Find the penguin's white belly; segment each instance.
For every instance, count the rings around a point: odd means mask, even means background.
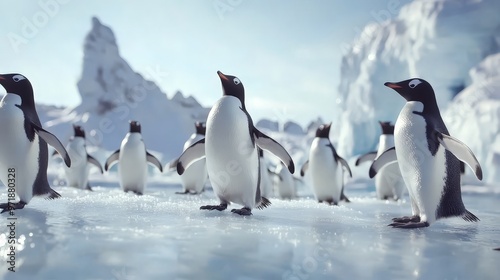
[[[7,187],[11,178],[11,186],[15,184],[15,191],[21,200],[27,203],[30,201],[33,195],[33,184],[39,171],[39,164],[38,160],[39,154],[39,138],[36,134],[33,142],[28,141],[24,128],[24,115],[20,109],[9,104],[5,104],[0,102],[0,170],[0,178],[3,184]]]
[[[402,176],[407,187],[412,201],[413,214],[420,216],[422,222],[433,223],[436,219],[436,211],[440,202],[445,183],[446,172],[445,159],[445,149],[440,145],[436,155],[432,156],[428,148],[426,132],[426,122],[422,116],[414,114],[413,111],[422,112],[424,106],[419,102],[408,102],[403,108],[399,116],[395,125],[395,136],[396,152]]]
[[[241,103],[237,98],[230,96],[223,96],[212,108],[207,119],[207,125],[205,145],[206,160],[207,168],[214,192],[222,201],[233,202],[251,208],[255,206],[256,194],[258,178],[258,156],[257,151],[251,140],[249,132],[247,115],[240,109]]]
[[[147,177],[147,171],[146,150],[143,142],[129,141],[124,140],[121,146],[119,157],[119,164],[118,169],[120,180],[120,185],[124,191],[134,191],[143,193],[145,188]]]
[[[339,172],[339,167],[333,156],[331,149],[322,141],[327,139],[314,139],[311,148],[309,163],[309,168],[311,172],[313,184],[313,190],[317,200],[325,200],[332,199],[336,202],[340,202],[341,190],[341,182],[338,180],[342,178]]]
[[[266,163],[261,157],[260,160],[260,169],[261,179],[260,183],[261,189],[261,195],[264,197],[268,198],[272,196],[273,196],[273,188],[270,176],[269,175]]]
[[[375,183],[377,195],[380,199],[387,197],[396,199],[401,198],[404,191],[405,186],[400,170],[398,163],[391,163],[380,170],[375,178]]]
[[[384,167],[380,170],[375,178],[375,183],[377,195],[379,199],[390,198],[399,199],[402,195],[405,188],[404,182],[397,162],[388,165]],[[384,134],[380,136],[379,143],[379,147],[377,152],[377,156],[379,156],[388,149],[395,146],[394,139],[394,135],[384,135]]]
[[[82,189],[85,189],[87,185],[89,168],[87,161],[87,154],[84,147],[76,147],[70,143],[67,148],[68,154],[71,160],[71,167],[67,167],[66,165],[63,165],[69,186]]]
[[[207,178],[206,159],[201,159],[191,164],[184,172],[181,177],[182,184],[184,188],[184,190],[193,191],[197,193],[202,192],[205,182]]]
[[[286,199],[292,199],[295,195],[295,191],[294,180],[291,174],[288,170],[284,168],[280,168],[277,172],[281,177],[280,181],[278,177],[277,183],[278,181],[277,186],[278,192],[280,197]]]

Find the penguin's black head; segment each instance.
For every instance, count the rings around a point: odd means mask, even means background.
[[[77,125],[73,125],[74,131],[74,137],[80,137],[85,138],[85,132],[81,126]]]
[[[22,103],[21,105],[34,105],[33,90],[32,86],[29,80],[24,76],[20,74],[15,73],[13,74],[0,74],[0,83],[5,89],[7,93],[17,94],[21,97]]]
[[[204,122],[196,122],[195,125],[196,130],[196,134],[205,135],[206,131],[206,123]]]
[[[130,131],[128,132],[133,133],[141,133],[141,126],[139,122],[137,121],[131,121],[129,122],[130,124]]]
[[[379,121],[380,126],[381,124],[382,134],[387,135],[393,135],[394,133],[394,125],[390,125],[392,124],[389,122],[383,122]]]
[[[328,124],[324,124],[318,127],[318,129],[316,131],[316,137],[323,138],[329,138],[329,134],[332,122]]]
[[[227,95],[236,97],[240,100],[242,104],[242,108],[246,109],[245,108],[245,97],[243,84],[241,82],[238,78],[234,76],[226,75],[219,71],[216,72],[219,76],[222,84],[223,90],[223,95]]]
[[[408,101],[417,101],[423,103],[424,105],[432,103],[436,103],[435,93],[431,85],[427,81],[418,78],[414,78],[395,83],[387,82],[384,85],[393,89],[397,92],[404,98]]]

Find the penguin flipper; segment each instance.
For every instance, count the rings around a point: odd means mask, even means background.
[[[160,171],[161,172],[163,172],[163,168],[161,162],[153,155],[146,151],[146,155],[147,161],[148,162],[152,164],[157,167]]]
[[[262,149],[266,150],[272,153],[278,157],[287,167],[289,171],[293,174],[295,170],[295,168],[293,160],[286,150],[277,142],[254,127],[253,129],[253,133],[255,137],[256,144]]]
[[[173,170],[177,168],[178,160],[179,160],[178,158],[176,159],[171,161],[165,165],[165,168],[169,170]]]
[[[468,165],[474,172],[476,176],[479,180],[482,180],[482,170],[479,163],[477,159],[469,147],[459,140],[455,138],[437,131],[435,131],[438,140],[441,145],[447,150],[460,160]]]
[[[303,165],[301,169],[300,175],[303,177],[304,176],[306,171],[308,170],[309,166],[309,160],[307,160]]]
[[[380,169],[386,165],[397,161],[397,159],[395,147],[392,147],[385,151],[379,156],[374,160],[370,167],[369,172],[369,177],[372,178],[377,174]]]
[[[115,161],[118,161],[119,157],[120,149],[118,149],[109,156],[105,163],[104,169],[106,170],[104,171],[108,171],[109,168],[113,165]]]
[[[372,152],[367,153],[358,157],[358,158],[355,163],[355,166],[358,166],[363,163],[368,161],[372,161],[375,160],[377,153],[376,151],[372,151]]]
[[[177,172],[180,176],[181,175],[183,174],[186,168],[194,162],[200,159],[205,157],[205,138],[203,138],[193,144],[184,151],[181,155],[177,161]]]
[[[56,136],[37,125],[32,122],[31,121],[31,126],[32,126],[36,134],[41,138],[48,144],[55,148],[58,153],[60,154],[64,161],[67,167],[71,167],[71,160],[66,150],[62,144]]]
[[[336,156],[336,160],[341,163],[348,172],[350,177],[352,178],[352,173],[350,168],[346,160],[341,157],[337,155]]]
[[[87,154],[87,161],[92,164],[96,166],[100,171],[102,175],[103,173],[103,169],[100,163],[93,157]]]

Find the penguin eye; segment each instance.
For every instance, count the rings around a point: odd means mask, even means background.
[[[20,81],[25,79],[25,77],[21,75],[17,75],[13,76],[14,83],[15,81],[16,83]]]
[[[239,85],[241,82],[238,78],[234,78],[233,81],[235,85]]]
[[[418,79],[415,79],[409,82],[409,87],[413,89],[414,88],[422,82]]]

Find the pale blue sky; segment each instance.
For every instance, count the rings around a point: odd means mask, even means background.
[[[204,106],[210,106],[222,95],[217,70],[238,76],[246,87],[247,108],[256,120],[264,117],[282,121],[294,119],[303,125],[318,116],[330,121],[334,115],[336,94],[340,76],[340,60],[343,49],[359,34],[366,23],[379,20],[380,16],[390,14],[389,5],[400,7],[408,1],[388,0],[345,1],[323,0],[314,1],[300,0],[279,1],[253,0],[115,1],[82,1],[72,0],[8,1],[2,0],[0,42],[0,73],[20,72],[26,75],[34,84],[36,101],[48,104],[76,106],[80,101],[76,85],[81,73],[83,41],[91,26],[91,16],[97,16],[103,24],[110,26],[115,33],[121,54],[134,70],[155,81],[170,98],[178,88],[186,95],[194,95]],[[27,22],[33,23],[37,30],[32,34],[22,35]],[[20,35],[26,41],[12,44],[12,34]],[[44,8],[41,3],[52,4]],[[224,7],[228,10],[217,10]]]

